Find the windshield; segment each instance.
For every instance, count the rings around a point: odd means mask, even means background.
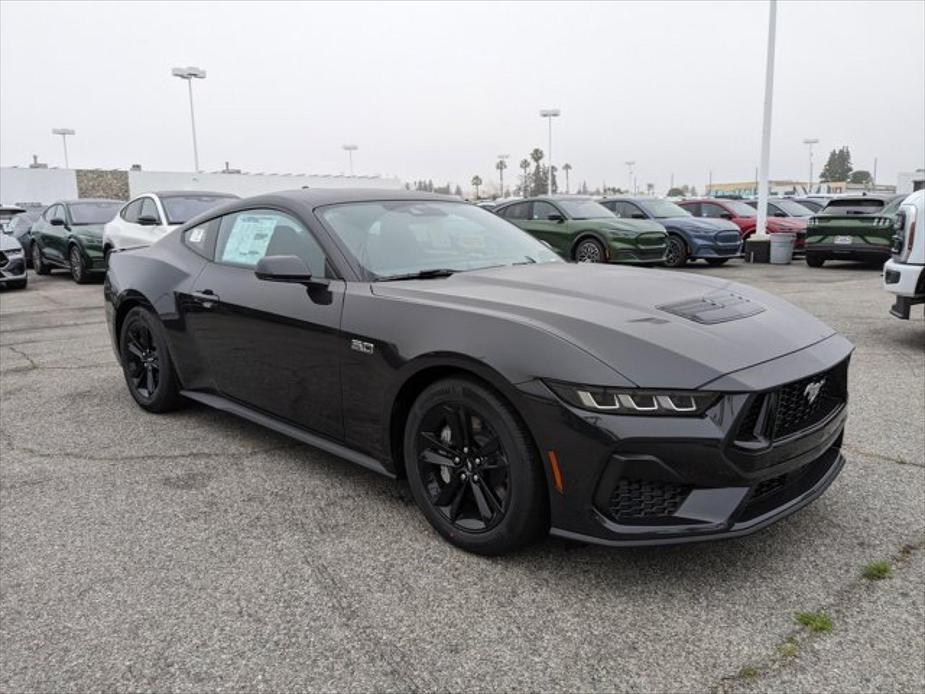
[[[652,217],[658,219],[664,218],[685,217],[692,216],[689,212],[676,204],[664,200],[654,199],[652,200],[637,201],[648,213]]]
[[[570,218],[578,220],[587,219],[611,218],[616,217],[612,212],[595,201],[591,200],[569,200],[557,199],[556,202],[566,213]]]
[[[728,209],[737,217],[753,217],[757,216],[756,210],[746,203],[735,200],[726,200],[724,202]]]
[[[183,224],[194,217],[224,202],[235,198],[231,196],[203,195],[192,195],[188,196],[175,196],[165,197],[161,199],[166,215],[169,224]]]
[[[471,204],[439,201],[380,201],[339,204],[319,209],[318,215],[325,224],[344,244],[372,281],[432,270],[443,269],[455,272],[524,263],[562,262],[560,258],[545,245],[493,213]]]
[[[73,223],[77,225],[103,224],[111,220],[119,210],[123,203],[117,202],[104,202],[89,202],[71,203],[68,205]]]

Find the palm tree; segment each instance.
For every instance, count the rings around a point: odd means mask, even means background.
[[[479,188],[483,182],[481,178],[477,174],[471,178],[471,184],[475,189],[475,195],[477,201],[479,198]]]
[[[504,171],[507,167],[506,161],[503,159],[499,159],[494,167],[499,171],[500,183],[500,197],[504,198]]]
[[[520,161],[519,167],[523,170],[523,186],[522,190],[524,198],[528,197],[528,184],[527,186],[528,173],[530,165],[530,161],[526,158],[525,158]]]
[[[566,194],[568,194],[570,189],[569,186],[569,172],[573,167],[568,163],[564,163],[562,168],[565,173],[566,181]]]
[[[544,155],[543,151],[538,148],[534,148],[530,154],[530,158],[534,161],[535,164],[539,165],[539,162],[543,159]]]

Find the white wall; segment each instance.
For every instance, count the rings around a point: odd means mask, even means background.
[[[1,167],[0,172],[0,203],[9,204],[24,202],[38,202],[46,205],[60,199],[73,199],[78,197],[75,171],[67,169],[36,169],[12,167]]]
[[[276,175],[174,172],[129,171],[129,188],[133,197],[141,193],[162,190],[203,190],[232,193],[244,197],[276,191],[299,189],[306,185],[312,188],[360,188],[399,189],[403,186],[399,179],[393,178],[309,175]]]

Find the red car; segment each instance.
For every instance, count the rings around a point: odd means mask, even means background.
[[[750,236],[754,233],[757,223],[757,210],[740,200],[713,198],[703,198],[680,201],[676,203],[696,217],[728,219],[738,225],[743,240]],[[767,219],[767,233],[773,233],[784,232],[796,234],[795,249],[802,249],[805,243],[807,220],[802,218],[770,216]]]

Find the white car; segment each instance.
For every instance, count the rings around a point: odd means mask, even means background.
[[[890,310],[891,314],[902,319],[909,319],[911,305],[925,303],[925,190],[918,190],[907,197],[902,204],[896,218],[896,233],[893,238],[892,258],[885,263],[883,277],[884,289],[898,296]]]
[[[106,256],[113,250],[146,246],[150,245],[178,226],[209,209],[239,198],[234,194],[202,191],[165,191],[145,193],[126,203],[115,217],[105,225],[103,232],[103,249]]]

